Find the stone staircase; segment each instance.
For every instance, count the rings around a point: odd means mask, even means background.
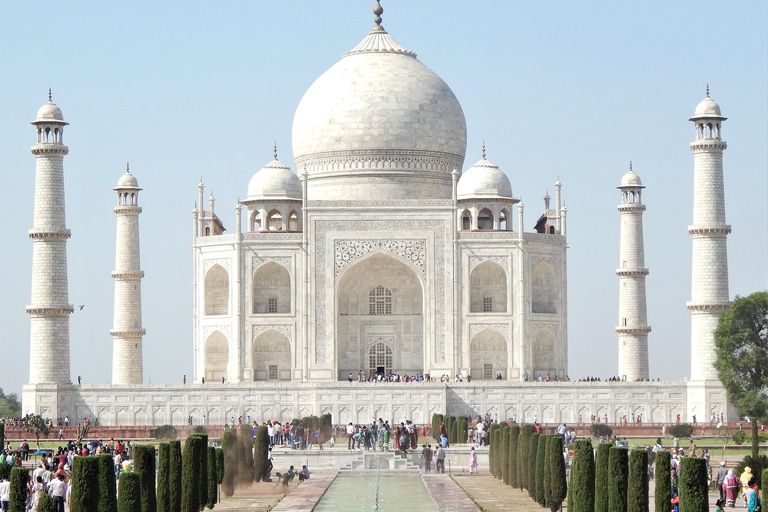
[[[409,457],[398,452],[391,451],[389,452],[364,452],[339,467],[340,471],[381,470],[390,470],[419,472],[419,465],[413,462]]]

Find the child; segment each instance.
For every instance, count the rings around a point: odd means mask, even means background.
[[[725,500],[723,499],[718,499],[716,502],[716,507],[717,507],[715,512],[724,512],[725,502]]]

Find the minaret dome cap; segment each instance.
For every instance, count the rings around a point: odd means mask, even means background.
[[[67,125],[70,124],[64,121],[62,110],[57,105],[52,102],[51,97],[49,92],[49,100],[38,110],[36,118],[31,124],[52,123],[63,125]]]
[[[707,96],[696,106],[695,113],[689,120],[692,121],[699,119],[719,119],[724,120],[728,118],[722,116],[720,107],[717,103],[708,96]]]
[[[632,170],[630,170],[622,177],[620,186],[616,188],[645,188],[638,174],[637,174]]]
[[[127,170],[119,179],[117,185],[113,190],[131,189],[136,190],[140,190],[137,179]]]

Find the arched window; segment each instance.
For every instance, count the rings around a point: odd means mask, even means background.
[[[461,230],[471,230],[471,215],[469,211],[468,210],[464,210],[461,215]]]
[[[285,314],[291,312],[291,283],[289,271],[284,266],[275,262],[268,262],[259,267],[254,274],[253,283],[253,314]]]
[[[391,347],[381,341],[372,346],[369,352],[369,375],[374,374],[391,375],[392,373],[393,360]]]
[[[259,211],[255,210],[251,215],[251,226],[250,231],[261,231],[262,227],[262,219]]]
[[[291,231],[298,231],[300,230],[298,216],[296,211],[291,211],[290,215],[289,216],[289,223],[288,230]]]
[[[472,271],[470,275],[470,312],[503,313],[507,312],[507,279],[505,270],[499,265],[491,261],[486,261],[477,265]]]
[[[206,227],[205,230],[205,236],[210,236],[210,227]]]
[[[549,226],[549,234],[555,234],[555,227],[553,226]]]
[[[555,273],[551,266],[541,261],[532,271],[532,313],[543,313],[552,314],[556,313],[556,303],[557,293],[555,281]]]
[[[229,277],[227,272],[221,265],[215,264],[208,271],[205,276],[205,315],[224,315],[228,314],[229,293]]]
[[[267,230],[272,231],[282,230],[282,221],[283,219],[281,213],[277,210],[271,210],[267,216]]]
[[[503,231],[511,230],[511,224],[509,221],[509,215],[507,209],[502,209],[500,213],[499,220],[499,229]]]
[[[488,230],[493,229],[493,214],[489,209],[485,208],[480,211],[478,215],[478,229],[484,230]]]
[[[391,290],[380,285],[370,291],[369,296],[369,315],[388,315],[392,314],[392,294]]]

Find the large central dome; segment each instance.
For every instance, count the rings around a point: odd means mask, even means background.
[[[293,123],[293,151],[298,173],[308,172],[308,199],[404,199],[451,198],[451,170],[462,168],[466,147],[466,124],[462,109],[456,97],[444,81],[416,58],[415,54],[400,46],[381,26],[377,15],[377,24],[367,37],[313,83],[300,102]]]

